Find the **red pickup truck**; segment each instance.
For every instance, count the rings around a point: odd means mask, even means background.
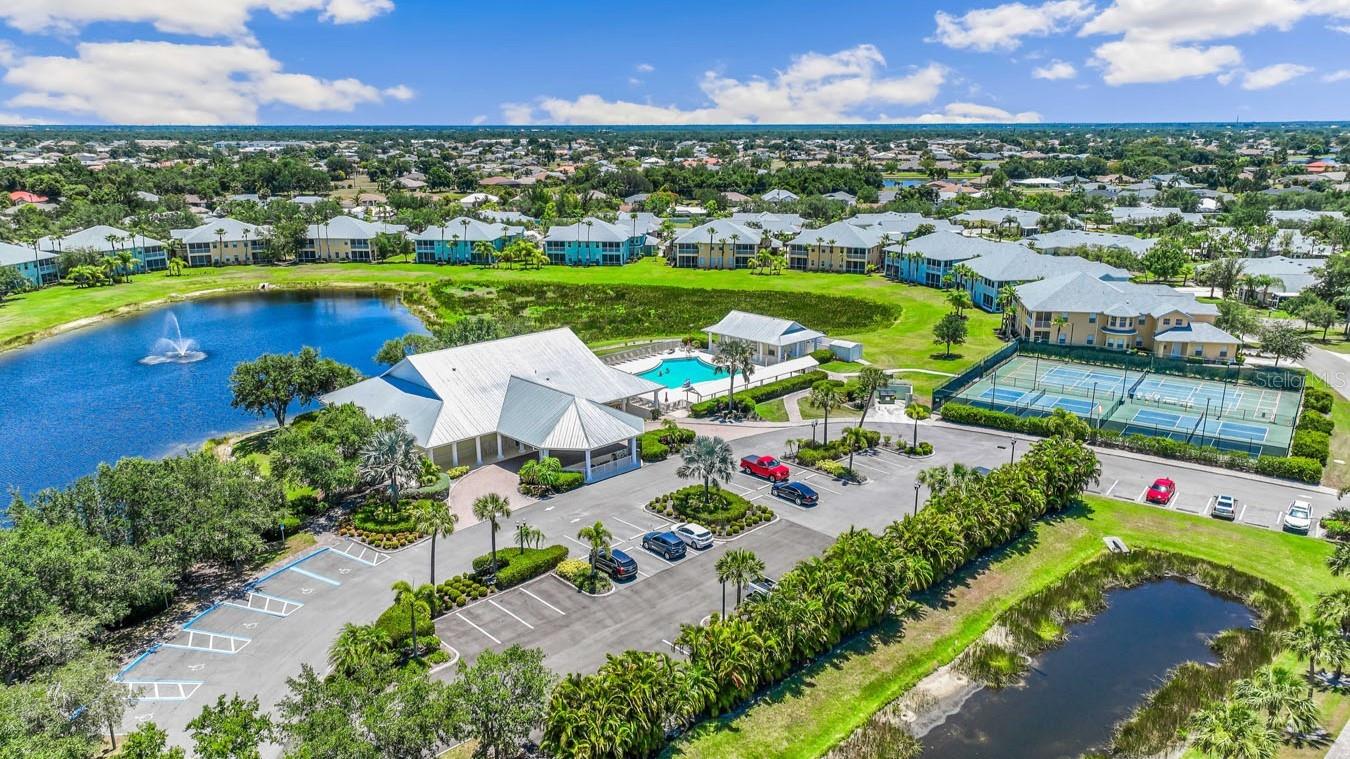
[[[741,472],[774,481],[786,481],[789,477],[789,468],[770,456],[759,456],[751,455],[743,458],[740,463]]]

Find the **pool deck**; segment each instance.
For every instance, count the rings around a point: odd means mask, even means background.
[[[810,357],[802,357],[767,366],[757,366],[749,381],[750,387],[815,369],[820,364]],[[713,359],[712,355],[701,351],[686,352],[682,350],[676,350],[670,353],[646,357],[618,364],[614,368],[635,375],[653,369],[663,360],[691,357],[700,359],[711,364]],[[727,392],[731,379],[724,377],[694,384],[687,393],[689,401],[695,402]],[[686,391],[681,388],[670,388],[661,392],[661,403],[668,403],[685,399]],[[738,374],[735,385],[738,390],[747,386]]]

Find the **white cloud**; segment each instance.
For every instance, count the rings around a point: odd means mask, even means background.
[[[1262,90],[1271,88],[1307,74],[1313,71],[1312,67],[1289,63],[1280,63],[1245,72],[1242,81],[1241,85],[1244,90]]]
[[[1037,6],[1029,6],[1019,2],[1008,3],[991,8],[974,9],[958,17],[940,10],[934,15],[937,26],[933,39],[949,47],[962,49],[969,48],[984,52],[1015,49],[1020,45],[1022,37],[1047,35],[1063,31],[1069,26],[1088,17],[1094,9],[1088,0],[1051,0]]]
[[[836,123],[868,120],[872,111],[889,106],[912,106],[935,100],[947,76],[947,69],[934,63],[899,76],[886,76],[886,60],[875,46],[865,44],[831,54],[809,53],[794,57],[790,65],[770,79],[756,77],[743,81],[708,70],[698,84],[708,103],[696,108],[607,99],[595,94],[584,94],[574,99],[542,96],[532,104],[506,103],[501,106],[504,117],[510,123],[633,124],[792,123]]]
[[[400,84],[382,90],[383,95],[392,99],[400,101],[407,101],[413,99],[416,94],[414,90],[406,85]]]
[[[1324,82],[1331,83],[1350,80],[1350,69],[1341,69],[1336,71],[1327,73],[1320,78]]]
[[[47,120],[35,118],[20,114],[4,112],[0,112],[0,126],[21,126],[47,124],[53,123]]]
[[[18,54],[13,44],[4,40],[0,40],[0,67],[7,67],[13,64],[17,58]]]
[[[1345,34],[1350,34],[1350,24],[1331,24],[1328,28],[1334,31]]]
[[[0,3],[0,20],[25,33],[53,32],[71,34],[88,24],[103,22],[152,24],[159,32],[201,36],[250,37],[246,24],[255,11],[265,11],[284,18],[299,12],[318,11],[321,19],[338,24],[362,22],[393,9],[393,0],[23,0]]]
[[[1350,3],[1345,0],[1116,0],[1081,27],[1079,36],[1121,35],[1120,39],[1096,47],[1094,63],[1102,67],[1104,81],[1113,85],[1172,81],[1191,77],[1228,74],[1223,79],[1231,81],[1242,61],[1242,51],[1230,44],[1197,44],[1230,39],[1266,30],[1289,31],[1298,22],[1309,17],[1350,18]],[[1286,73],[1287,69],[1276,69],[1256,79]]]
[[[640,63],[635,66],[635,70],[640,73],[649,73],[654,72],[655,68],[652,64],[648,63]]]
[[[1032,76],[1037,79],[1054,80],[1062,80],[1074,78],[1077,74],[1076,68],[1070,63],[1059,60],[1054,60],[1047,65],[1033,69]]]
[[[1216,45],[1207,47],[1176,45],[1163,41],[1128,37],[1124,39],[1104,44],[1096,48],[1093,63],[1104,69],[1103,78],[1107,84],[1114,85],[1169,82],[1181,79],[1210,75],[1240,64],[1242,60],[1241,52],[1235,47],[1228,45]]]
[[[915,117],[895,119],[900,122],[953,124],[962,123],[1036,123],[1042,120],[1041,114],[1033,111],[1014,113],[992,106],[978,104],[957,102],[947,104],[941,112],[923,114]]]
[[[384,91],[353,78],[326,80],[304,74],[288,73],[262,48],[247,44],[213,45],[142,41],[110,43],[79,43],[76,57],[34,56],[19,59],[3,77],[4,83],[21,91],[7,102],[13,107],[46,109],[118,123],[203,124],[256,122],[261,105],[280,104],[311,111],[350,111],[362,104],[379,102],[385,97],[411,96],[411,90],[400,85]]]

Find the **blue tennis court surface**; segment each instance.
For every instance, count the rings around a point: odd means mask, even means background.
[[[1059,408],[1066,410],[1079,416],[1086,417],[1090,416],[1093,410],[1091,402],[1086,400],[1061,396],[1054,396],[1046,395],[1037,401],[1034,405],[1040,408],[1054,409]]]
[[[1017,403],[1029,394],[1023,391],[1004,387],[986,389],[980,397],[986,400],[1002,403]]]
[[[1214,419],[1206,420],[1202,430],[1196,430],[1196,434],[1238,440],[1265,441],[1269,431],[1265,426],[1245,424]],[[1185,431],[1195,430],[1200,417],[1145,409],[1135,412],[1132,422],[1141,425]]]
[[[1060,366],[1055,366],[1042,374],[1042,379],[1061,384],[1072,385],[1111,384],[1119,384],[1123,378],[1123,374],[1098,370],[1086,370]]]

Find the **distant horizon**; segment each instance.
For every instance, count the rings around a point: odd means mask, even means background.
[[[244,124],[178,124],[88,123],[0,125],[0,131],[52,131],[64,129],[95,130],[162,130],[166,129],[204,131],[222,130],[349,129],[448,129],[478,131],[502,130],[533,131],[659,130],[663,131],[744,130],[858,129],[918,131],[939,129],[974,130],[989,129],[1031,131],[1062,128],[1105,127],[1145,128],[1154,127],[1216,127],[1345,126],[1350,125],[1350,117],[1343,119],[1303,119],[1256,121],[1218,121],[1196,120],[1162,121],[1075,121],[1020,123],[985,122],[941,122],[921,123],[859,122],[832,123],[828,122],[670,124],[657,123],[643,124],[562,124],[381,123],[377,122]]]

